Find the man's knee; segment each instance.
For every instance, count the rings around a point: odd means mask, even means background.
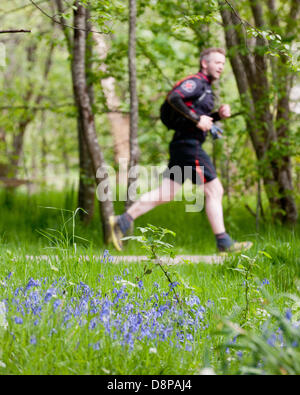
[[[222,199],[224,192],[223,186],[218,178],[215,179],[205,184],[204,190],[206,198]]]
[[[164,178],[164,179],[159,189],[159,200],[158,204],[166,203],[172,201],[174,198],[176,194],[181,187],[181,185],[174,181],[169,179]]]

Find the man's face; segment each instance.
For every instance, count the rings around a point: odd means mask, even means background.
[[[218,80],[220,77],[224,69],[225,63],[225,56],[222,54],[218,52],[214,52],[209,55],[207,60],[203,59],[202,64],[202,69],[205,74],[211,77],[212,80]]]

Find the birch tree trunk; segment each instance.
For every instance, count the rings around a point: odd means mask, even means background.
[[[94,171],[92,161],[84,136],[84,127],[81,114],[78,111],[77,124],[77,133],[79,157],[79,177],[78,200],[78,206],[84,210],[79,212],[79,217],[82,222],[87,225],[90,223],[94,214],[95,192],[96,191]],[[85,60],[86,64],[85,69],[87,84],[87,90],[92,107],[94,101],[93,88],[92,84],[88,82],[87,74],[90,67],[91,67],[92,51],[93,51],[91,39],[87,31],[83,31],[86,43],[86,55]],[[65,22],[66,22],[63,16],[64,10],[62,0],[56,0],[57,9],[60,14],[61,27],[63,31],[66,41],[68,50],[71,56],[73,53],[73,38],[70,34]],[[85,30],[89,30],[90,26],[88,21],[89,17],[89,12],[87,9],[85,17]],[[76,96],[73,84],[73,89],[74,99]]]
[[[82,222],[87,225],[91,222],[94,214],[95,196],[96,189],[95,184],[92,160],[84,136],[84,127],[82,118],[79,113],[77,122],[78,128],[79,160],[80,174],[79,179],[78,206],[82,208],[85,211],[80,211],[79,216]],[[94,96],[93,83],[89,82],[88,76],[92,67],[93,49],[92,34],[87,31],[92,29],[89,21],[90,13],[88,9],[86,9],[86,30],[85,34],[86,46],[86,70],[87,90],[92,108],[93,107],[94,101]]]
[[[137,180],[137,175],[133,169],[138,163],[139,155],[138,140],[137,136],[138,130],[138,107],[137,84],[136,61],[136,21],[137,17],[136,0],[129,0],[129,48],[128,52],[129,62],[129,73],[130,95],[130,157],[129,162],[128,185],[128,192],[126,206],[127,210],[134,201],[136,196],[136,192],[134,184]]]
[[[102,151],[99,145],[95,125],[95,118],[93,113],[92,106],[88,89],[86,74],[86,36],[85,32],[86,28],[86,8],[79,3],[79,1],[75,1],[74,18],[74,38],[72,68],[72,72],[73,86],[77,108],[82,122],[83,135],[91,158],[95,178],[97,186],[105,185],[103,192],[107,197],[100,202],[100,213],[102,222],[104,239],[106,243],[110,241],[110,235],[109,216],[114,215],[113,203],[111,199],[111,194],[108,181],[108,175],[105,170],[105,164]]]
[[[127,165],[129,160],[129,131],[130,129],[129,114],[120,113],[121,101],[116,92],[116,82],[114,77],[111,76],[101,80],[102,89],[106,100],[106,104],[109,111],[108,116],[110,124],[111,134],[113,138],[114,156],[115,163],[118,165],[120,160],[122,159],[126,165],[119,168],[118,177],[118,181],[122,186],[127,184]],[[101,72],[107,72],[107,67],[105,62],[109,49],[109,45],[103,36],[94,33],[93,38],[96,44],[96,51],[99,59],[103,61],[100,67]]]

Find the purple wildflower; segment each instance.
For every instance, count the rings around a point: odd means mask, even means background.
[[[58,299],[53,303],[53,308],[55,313],[57,309],[60,305],[61,305],[62,301]]]
[[[272,334],[267,340],[267,344],[271,346],[271,347],[275,347],[277,336],[276,338],[276,334]]]
[[[23,319],[20,317],[16,316],[15,319],[15,323],[21,325],[19,324],[23,324]]]
[[[56,290],[53,288],[51,288],[47,290],[45,295],[44,300],[45,302],[49,302],[53,296],[56,296]]]
[[[288,309],[287,311],[286,309],[285,318],[290,321],[291,321],[292,317],[292,313],[290,309]]]
[[[30,288],[35,287],[40,287],[41,283],[40,285],[40,281],[36,280],[35,280],[32,278],[31,278],[28,283],[25,289],[27,292]]]
[[[169,284],[170,290],[174,289],[174,288],[180,284],[181,283],[174,281],[176,282],[173,282]]]

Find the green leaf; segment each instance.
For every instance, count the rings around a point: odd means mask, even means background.
[[[266,256],[267,258],[272,259],[273,259],[272,256],[267,253],[268,252],[262,251],[258,251],[259,254],[262,254]]]

